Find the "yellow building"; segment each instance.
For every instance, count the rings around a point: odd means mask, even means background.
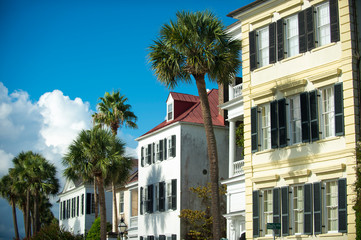
[[[347,0],[258,0],[232,12],[228,15],[240,21],[241,26],[243,73],[243,89],[245,136],[245,148],[244,167],[246,191],[246,239],[273,239],[273,231],[267,223],[280,223],[281,229],[275,230],[277,239],[355,239],[355,213],[353,207],[356,194],[354,190],[356,158],[355,149],[359,134],[359,103],[358,94],[360,90],[358,36],[355,4],[360,4],[359,1]]]

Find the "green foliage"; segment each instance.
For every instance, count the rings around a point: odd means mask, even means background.
[[[184,220],[190,227],[190,229],[185,239],[204,240],[212,238],[212,224],[213,222],[210,209],[211,207],[211,185],[209,182],[207,186],[202,186],[194,187],[190,188],[190,191],[196,194],[199,199],[201,200],[202,206],[205,206],[205,209],[201,210],[197,210],[187,209],[181,210],[180,218]],[[226,193],[226,186],[222,185],[219,190],[220,196],[223,197]],[[225,207],[225,203],[221,201],[221,211],[224,211]],[[223,226],[223,230],[226,228]]]
[[[242,156],[244,156],[244,123],[242,123],[244,122],[240,123],[236,130],[236,143],[238,147],[242,149]]]
[[[41,228],[41,230],[34,236],[29,239],[30,240],[83,240],[83,237],[80,235],[73,235],[72,233],[60,228],[58,223],[57,221],[53,221],[52,223]]]
[[[100,217],[97,217],[89,230],[88,234],[87,232],[86,240],[99,240],[100,238]],[[110,223],[107,223],[107,232],[111,231],[112,226],[111,225]]]
[[[359,142],[357,143],[356,154],[356,176],[355,189],[357,196],[356,194],[356,199],[354,207],[353,207],[356,213],[356,221],[355,219],[356,225],[356,238],[357,240],[361,240],[361,142]]]

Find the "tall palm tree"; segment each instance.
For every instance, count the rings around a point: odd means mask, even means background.
[[[160,82],[164,84],[169,88],[173,88],[180,83],[192,83],[192,75],[197,87],[200,100],[206,135],[209,160],[210,162],[210,172],[212,196],[212,202],[211,207],[213,219],[213,238],[218,240],[221,236],[220,223],[219,196],[219,183],[218,160],[216,143],[206,88],[205,78],[207,77],[211,81],[227,85],[234,77],[238,71],[240,66],[239,54],[241,47],[241,43],[237,40],[231,41],[230,37],[225,33],[223,24],[213,14],[208,11],[202,12],[183,12],[176,13],[176,20],[162,26],[159,36],[150,47],[150,51],[149,55],[151,66]]]
[[[99,195],[100,211],[100,216],[101,220],[100,229],[101,240],[106,240],[106,207],[105,203],[104,180],[108,176],[109,167],[111,164],[111,158],[115,158],[112,154],[111,149],[114,139],[111,132],[100,128],[92,128],[94,129],[81,131],[78,136],[69,147],[68,152],[63,159],[63,164],[72,170],[65,170],[80,176],[93,176],[97,182]]]
[[[125,124],[125,126],[131,128],[136,129],[137,125],[136,123],[137,119],[136,115],[131,111],[131,105],[127,104],[128,99],[118,91],[114,92],[114,90],[111,94],[108,92],[105,93],[104,97],[100,97],[101,102],[97,104],[98,110],[100,112],[93,114],[94,122],[101,126],[105,125],[110,128],[114,136],[116,136],[119,128]],[[114,188],[112,192],[113,196],[113,215],[114,217],[113,222],[113,226],[115,226],[115,231],[118,232],[118,228],[116,227],[118,224],[117,205],[115,189],[115,183],[119,181],[118,176],[120,174],[112,174],[114,181],[112,181],[112,187]],[[123,178],[124,178],[128,175],[124,175]],[[123,156],[124,150],[122,154]]]
[[[8,174],[8,175],[3,176],[0,181],[0,196],[8,201],[12,207],[13,220],[15,235],[15,239],[18,240],[20,239],[19,236],[17,221],[16,208],[16,203],[19,197],[19,194],[15,186],[15,183],[16,179],[12,176]]]

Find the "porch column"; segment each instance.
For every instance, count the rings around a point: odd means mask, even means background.
[[[228,120],[230,121],[229,128],[229,177],[232,177],[234,174],[234,165],[233,165],[235,161],[235,155],[236,137],[236,132],[235,134],[236,128],[236,124],[234,120]]]

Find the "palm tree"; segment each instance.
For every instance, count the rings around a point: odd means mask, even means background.
[[[114,92],[114,90],[111,94],[107,92],[105,93],[104,97],[100,97],[101,102],[97,104],[98,109],[99,113],[93,114],[94,122],[101,126],[105,125],[110,128],[114,136],[116,136],[119,128],[125,124],[127,127],[135,129],[137,128],[137,123],[136,125],[137,118],[135,114],[131,110],[131,105],[127,104],[128,99],[118,91]],[[115,183],[119,182],[118,175],[121,175],[116,173],[111,175],[115,178],[112,182],[113,193],[113,214],[114,218],[113,220],[113,224],[117,233],[118,233],[118,228],[116,227],[118,224],[117,205],[115,189]],[[119,177],[125,178],[128,174]],[[123,155],[124,151],[120,154]]]
[[[69,147],[68,152],[63,159],[63,164],[67,166],[71,170],[65,170],[65,174],[67,172],[81,176],[93,176],[97,182],[99,195],[101,226],[100,232],[101,240],[106,240],[106,207],[105,203],[104,180],[107,177],[112,158],[114,158],[113,154],[111,151],[111,147],[113,143],[114,139],[111,132],[100,128],[92,128],[94,129],[81,131],[78,136]]]
[[[206,75],[210,81],[227,85],[234,77],[238,71],[240,66],[239,54],[241,47],[241,43],[237,40],[231,41],[230,37],[225,33],[223,24],[211,13],[207,11],[203,12],[183,12],[176,13],[176,20],[162,26],[159,37],[150,47],[150,51],[149,55],[151,66],[160,82],[164,84],[169,88],[173,88],[180,83],[191,83],[193,77],[196,83],[200,100],[206,135],[209,160],[210,162],[210,171],[212,198],[212,202],[211,207],[213,219],[213,238],[218,240],[221,236],[220,223],[219,196],[219,184],[218,161],[216,142],[207,94],[205,81]]]
[[[12,207],[13,220],[15,235],[15,239],[18,240],[20,239],[19,236],[17,221],[16,208],[16,203],[19,197],[18,191],[17,190],[15,186],[15,181],[17,180],[13,178],[15,177],[10,175],[6,175],[1,178],[0,183],[0,196],[8,201]]]

